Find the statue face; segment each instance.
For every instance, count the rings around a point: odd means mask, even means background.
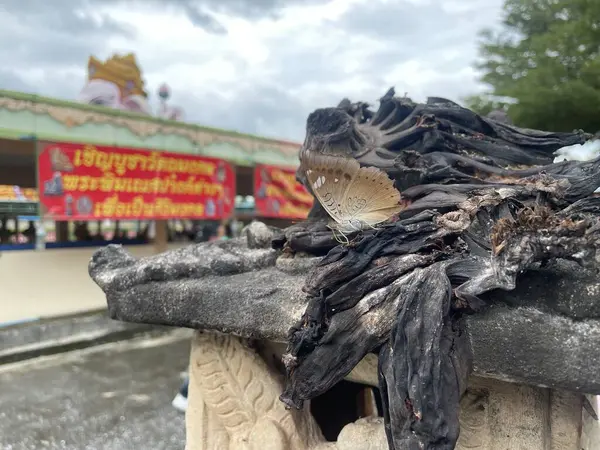
[[[122,98],[120,90],[118,86],[112,82],[104,80],[95,79],[88,82],[81,91],[78,100],[84,103],[104,106],[112,108],[141,113],[146,114],[150,114],[150,108],[146,100],[143,96],[135,95],[130,95]]]
[[[95,79],[88,82],[79,94],[79,101],[84,103],[98,105],[120,109],[121,100],[120,95],[120,90],[114,83],[102,80]]]

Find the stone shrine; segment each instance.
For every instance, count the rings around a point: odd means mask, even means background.
[[[325,225],[326,214],[316,201],[308,220],[281,231],[255,221],[245,229],[243,238],[196,245],[137,260],[117,245],[99,249],[90,262],[89,273],[106,294],[110,316],[119,320],[196,328],[191,350],[189,407],[187,415],[187,450],[237,449],[529,449],[592,450],[588,437],[598,427],[587,415],[596,415],[585,394],[600,394],[600,281],[597,277],[600,199],[591,195],[600,184],[600,161],[552,163],[554,151],[592,138],[584,133],[550,133],[522,129],[481,117],[445,99],[431,98],[425,105],[394,97],[393,89],[381,99],[380,109],[373,114],[366,104],[345,100],[336,108],[319,109],[308,117],[306,141],[301,149],[357,159],[363,165],[385,170],[402,194],[403,209],[395,221],[353,235],[349,245],[339,244]]]

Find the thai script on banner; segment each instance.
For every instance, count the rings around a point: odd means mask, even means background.
[[[182,154],[111,147],[104,147],[84,144],[58,143],[45,145],[38,156],[38,168],[40,199],[43,215],[59,220],[124,219],[188,218],[197,219],[213,218],[218,219],[229,217],[233,212],[235,191],[235,172],[229,163],[218,159]]]
[[[275,166],[259,165],[255,167],[254,178],[254,192],[256,215],[264,217],[298,219],[305,219],[313,204],[313,197],[300,183],[296,181],[294,169],[284,168]]]

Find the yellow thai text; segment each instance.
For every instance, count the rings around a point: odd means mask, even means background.
[[[302,203],[312,203],[313,199],[312,195],[306,191],[302,185],[298,183],[293,172],[289,172],[278,169],[273,169],[271,172],[271,178],[273,182],[277,182],[283,186],[283,189],[278,189],[279,193],[272,195],[287,198],[292,198]],[[269,191],[269,186],[267,186],[267,196]],[[300,185],[301,189],[297,189]]]
[[[124,175],[127,171],[137,171],[179,173],[204,176],[213,176],[216,170],[216,164],[209,161],[194,159],[181,158],[170,156],[164,156],[160,152],[126,153],[99,150],[94,145],[85,145],[83,148],[75,150],[72,163],[77,167],[97,168],[103,172],[114,172],[120,176]]]
[[[94,205],[93,215],[97,217],[130,217],[140,218],[171,217],[200,217],[204,216],[204,205],[199,203],[173,203],[170,199],[158,197],[154,199],[150,202],[146,202],[142,196],[136,196],[130,201],[120,201],[116,194]]]
[[[156,177],[145,179],[141,178],[117,177],[113,172],[107,172],[103,176],[97,177],[86,175],[63,174],[63,186],[66,191],[77,192],[131,193],[138,194],[157,194],[188,195],[218,197],[223,195],[224,187],[220,184],[207,182],[192,175],[181,181],[175,174],[163,177]]]

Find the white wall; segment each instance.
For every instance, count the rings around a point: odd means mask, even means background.
[[[105,297],[101,291],[88,275],[87,266],[95,248],[78,248],[76,249],[51,249],[43,251],[18,251],[0,252],[0,323],[61,315],[107,307]],[[126,248],[136,257],[153,255],[153,247],[149,245],[139,245]],[[183,244],[172,244],[170,248],[175,248]]]

